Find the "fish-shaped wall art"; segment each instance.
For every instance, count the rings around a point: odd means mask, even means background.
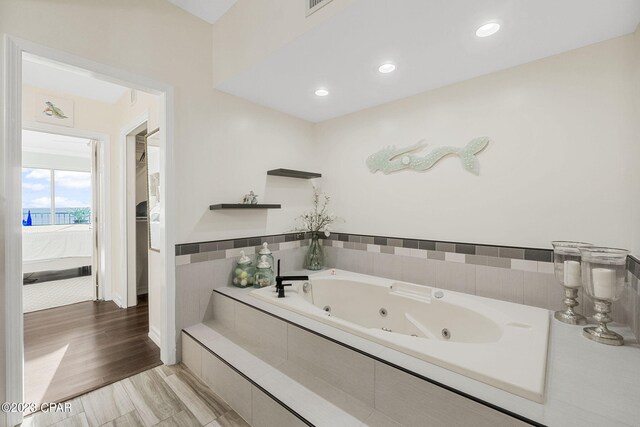
[[[423,140],[412,146],[401,148],[397,148],[394,146],[387,147],[369,156],[366,161],[367,166],[372,173],[379,171],[385,174],[389,174],[395,172],[407,169],[411,169],[417,171],[425,171],[431,168],[438,162],[445,157],[450,155],[454,155],[460,158],[463,168],[477,176],[479,173],[479,163],[476,155],[487,147],[490,141],[489,137],[478,137],[473,139],[465,146],[461,148],[448,146],[436,147],[426,154],[422,156],[416,154],[428,145]]]

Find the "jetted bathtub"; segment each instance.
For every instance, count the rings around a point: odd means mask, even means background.
[[[544,393],[549,325],[549,315],[547,310],[429,287],[338,270],[312,274],[307,282],[294,282],[291,287],[285,287],[286,298],[277,298],[274,286],[253,290],[250,294],[260,299],[426,361],[536,402],[542,402]]]

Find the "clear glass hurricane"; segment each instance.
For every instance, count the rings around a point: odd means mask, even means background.
[[[608,345],[622,345],[624,340],[622,336],[608,329],[607,324],[613,320],[610,316],[612,302],[619,299],[627,282],[627,275],[626,262],[629,251],[622,249],[599,247],[584,247],[580,249],[582,260],[582,280],[585,293],[590,296],[593,300],[596,313],[593,317],[598,324],[594,326],[585,327],[583,331],[584,336],[591,340]]]
[[[554,317],[561,322],[573,325],[581,325],[586,323],[586,318],[580,314],[576,313],[575,309],[579,304],[577,300],[578,292],[582,286],[581,269],[581,257],[580,248],[593,246],[589,243],[569,241],[554,241],[552,244],[554,251],[554,269],[555,277],[564,288],[565,292],[565,297],[563,301],[566,307],[565,310],[555,312]]]

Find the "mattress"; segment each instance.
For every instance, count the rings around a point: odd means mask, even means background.
[[[73,268],[87,265],[91,265],[92,255],[92,226],[88,224],[74,224],[72,225],[56,225],[23,227],[22,241],[23,269],[24,273],[39,271]]]

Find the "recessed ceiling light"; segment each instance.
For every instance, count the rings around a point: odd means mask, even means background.
[[[490,36],[494,34],[499,31],[501,25],[496,22],[491,22],[483,25],[479,27],[476,31],[476,36],[481,38]]]
[[[385,74],[393,72],[396,68],[396,66],[392,63],[386,63],[384,64],[383,64],[378,68],[379,72]]]
[[[320,88],[315,91],[315,95],[321,97],[327,96],[329,93],[329,91],[323,88]]]

